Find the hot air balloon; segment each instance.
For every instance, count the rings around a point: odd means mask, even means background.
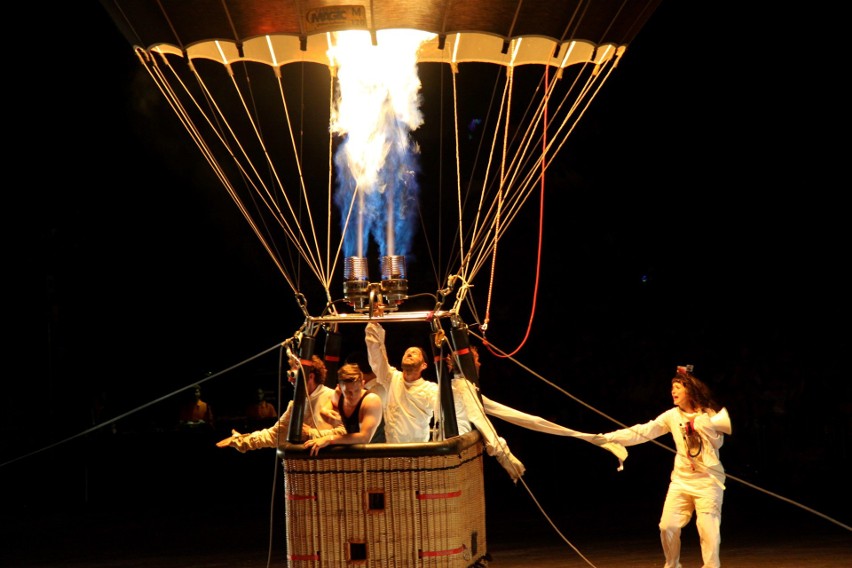
[[[428,34],[414,55],[422,76],[444,85],[440,94],[430,94],[424,104],[442,103],[447,109],[430,118],[429,125],[440,125],[439,139],[420,139],[420,164],[440,165],[440,171],[413,172],[426,195],[417,205],[433,213],[440,198],[442,220],[450,234],[441,243],[437,234],[423,234],[422,239],[453,252],[434,260],[433,284],[418,283],[423,292],[474,281],[525,202],[546,175],[546,169],[659,2],[644,0],[592,2],[355,2],[342,5],[330,2],[129,2],[104,0],[104,5],[249,224],[296,296],[304,299],[306,313],[335,312],[334,302],[340,295],[346,258],[343,226],[354,226],[357,200],[334,208],[334,193],[346,183],[331,165],[342,139],[329,129],[340,65],[330,52],[344,32],[362,33],[362,40],[378,48],[400,30]],[[489,70],[499,81],[487,100],[471,104],[470,90],[480,97]],[[411,246],[401,229],[389,256],[404,256]],[[307,268],[314,277],[309,288],[298,282],[296,265]],[[419,219],[409,217],[407,231],[418,232]],[[456,301],[465,299],[467,287],[460,286]]]
[[[487,330],[494,269],[501,261],[501,242],[531,196],[547,189],[547,171],[586,111],[657,6],[660,0],[557,0],[542,2],[515,0],[418,0],[330,2],[326,0],[101,0],[139,60],[287,283],[306,318],[291,345],[307,360],[317,348],[318,336],[324,332],[326,361],[339,357],[339,327],[381,318],[384,323],[423,323],[438,362],[451,350],[469,378],[477,379],[468,347],[469,320]],[[297,443],[306,391],[297,385],[288,443],[280,451],[286,473],[288,518],[314,517],[318,524],[288,523],[288,550],[292,566],[342,565],[351,560],[424,566],[482,566],[487,556],[482,496],[481,443],[477,435],[454,436],[450,389],[437,363],[445,430],[432,442],[414,447],[335,448],[330,459],[307,459]],[[334,511],[352,511],[348,526]],[[426,309],[410,309],[423,296],[429,303]],[[365,80],[376,71],[385,72],[376,84]],[[474,283],[482,283],[478,298],[471,293]]]

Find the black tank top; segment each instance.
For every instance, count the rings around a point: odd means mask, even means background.
[[[359,418],[361,406],[364,398],[368,393],[364,392],[352,412],[349,416],[345,415],[343,400],[342,394],[338,403],[340,406],[340,414],[347,433],[356,433],[360,432],[360,422]],[[384,422],[383,418],[369,443],[384,443],[386,440],[384,430]]]

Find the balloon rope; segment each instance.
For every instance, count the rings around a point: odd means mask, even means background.
[[[497,204],[494,223],[494,229],[491,260],[491,267],[485,313],[485,317],[482,329],[486,332],[490,318],[490,309],[492,300],[496,266],[497,253],[500,231],[500,219],[504,197],[504,186],[506,179],[506,175],[505,171],[510,119],[513,75],[511,68],[507,68],[507,97],[506,112],[503,124],[503,145],[500,166],[501,170],[496,201]]]
[[[452,83],[453,107],[455,146],[455,160],[457,192],[458,217],[459,255],[461,262],[461,274],[462,278],[467,279],[468,265],[464,245],[464,235],[463,222],[461,169],[459,147],[460,149],[459,134],[458,111],[458,88],[456,75],[456,71],[451,71]]]
[[[149,74],[192,139],[222,185],[271,257],[293,291],[297,291],[295,284],[265,238],[257,223],[252,219],[248,209],[212,150],[208,141],[202,134],[175,88],[178,85],[187,98],[187,102],[192,104],[206,123],[214,134],[214,139],[218,139],[222,146],[231,150],[231,146],[217,124],[228,124],[194,66],[191,70],[199,86],[205,94],[204,100],[213,105],[207,111],[171,66],[167,58],[145,57],[139,56],[140,62]],[[158,59],[171,73],[173,84],[158,64]],[[252,177],[250,173],[238,165],[240,171],[248,177]],[[237,164],[236,154],[230,153]],[[219,117],[223,122],[218,121],[214,116]]]
[[[535,279],[531,308],[526,332],[522,340],[512,352],[501,355],[493,352],[497,357],[508,357],[516,355],[526,343],[530,335],[537,305],[537,295],[540,283],[543,234],[543,228],[545,185],[546,155],[547,150],[548,104],[550,92],[549,67],[545,67],[544,84],[544,98],[542,102],[542,145],[540,191],[540,205],[538,231],[538,240]]]

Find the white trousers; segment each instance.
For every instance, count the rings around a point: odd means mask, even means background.
[[[671,482],[666,497],[659,525],[661,537],[661,542],[665,558],[664,568],[681,568],[680,560],[681,544],[681,530],[689,523],[693,512],[696,512],[696,524],[701,550],[704,568],[720,568],[721,522],[721,510],[723,499],[723,489],[711,478],[685,480],[677,479]]]

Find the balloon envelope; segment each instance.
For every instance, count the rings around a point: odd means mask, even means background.
[[[491,254],[529,196],[543,184],[545,172],[631,42],[653,13],[661,0],[464,0],[412,0],[354,1],[341,4],[320,0],[101,0],[103,4],[198,147],[298,297],[307,296],[298,276],[306,265],[323,289],[322,304],[333,303],[344,263],[333,226],[348,222],[351,211],[321,211],[334,201],[328,196],[343,176],[333,177],[331,151],[341,143],[328,129],[338,67],[328,53],[343,31],[360,33],[375,46],[386,47],[393,32],[410,29],[434,35],[419,47],[416,59],[421,72],[441,87],[441,105],[432,105],[432,139],[419,130],[417,142],[431,168],[416,180],[428,182],[433,218],[440,213],[457,235],[447,235],[446,247],[430,238],[432,250],[450,250],[445,265],[419,271],[425,277],[437,276],[433,290],[444,290],[450,281],[469,283],[492,258]],[[417,178],[417,164],[399,169]],[[314,224],[324,218],[329,225],[323,230]],[[424,223],[420,222],[406,221],[415,230]]]
[[[583,61],[595,61],[602,57],[611,57],[630,43],[659,4],[661,0],[549,0],[545,1],[501,0],[466,0],[462,2],[445,0],[350,1],[345,3],[311,0],[231,0],[101,0],[130,44],[144,49],[178,53],[228,62],[246,59],[276,65],[310,61],[327,64],[328,33],[347,30],[365,30],[378,42],[383,29],[412,29],[434,33],[436,38],[421,48],[420,60],[453,63],[478,61],[513,66],[535,63],[562,67]]]

